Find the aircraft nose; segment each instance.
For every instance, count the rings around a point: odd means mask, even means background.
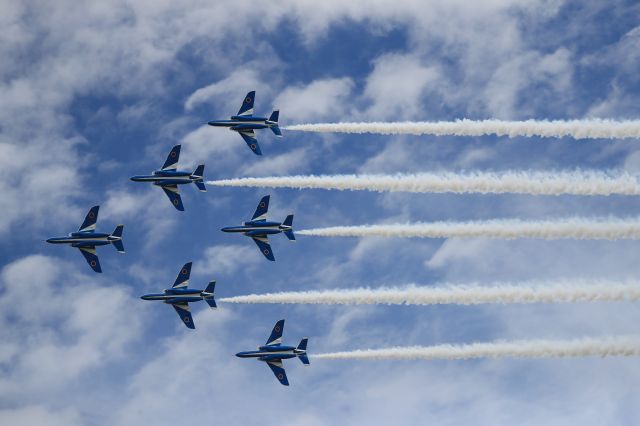
[[[53,242],[53,238],[50,238],[45,241],[48,243],[52,243]]]
[[[241,352],[237,353],[236,352],[236,357],[240,357],[241,358],[243,357],[243,353]]]
[[[149,297],[146,295],[144,295],[140,297],[142,300],[149,300]]]

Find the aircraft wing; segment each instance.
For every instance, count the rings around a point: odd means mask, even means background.
[[[242,116],[249,116],[253,114],[254,103],[255,97],[255,91],[249,91],[243,100],[243,102],[239,110],[237,115]]]
[[[162,186],[163,190],[169,199],[176,209],[180,211],[184,211],[184,209],[179,191],[177,185],[172,185],[168,186]]]
[[[254,236],[251,237],[258,247],[261,252],[267,259],[271,261],[276,261],[272,251],[270,244],[269,244],[267,236]]]
[[[171,304],[176,311],[180,317],[185,326],[191,329],[195,329],[195,326],[193,320],[188,303],[179,303],[175,304]]]
[[[179,159],[181,147],[181,145],[177,145],[172,148],[172,149],[168,155],[168,156],[162,168],[162,170],[176,170]]]
[[[282,385],[289,386],[288,377],[287,379],[286,373],[281,360],[276,361],[267,361],[268,365],[273,372],[275,376],[279,381]]]
[[[262,153],[257,140],[254,130],[250,129],[250,130],[237,131],[243,139],[251,150],[257,155],[262,155]]]
[[[99,206],[95,206],[90,209],[85,218],[82,224],[79,229],[79,232],[92,232],[95,230],[98,217],[99,210]]]
[[[100,273],[102,272],[100,264],[98,257],[96,253],[95,246],[87,246],[85,247],[80,247],[79,249],[81,253],[85,258],[89,265],[95,272]]]

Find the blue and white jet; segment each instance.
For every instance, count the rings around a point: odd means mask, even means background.
[[[95,206],[90,209],[78,231],[71,233],[64,237],[56,237],[47,239],[46,242],[54,244],[69,244],[73,247],[78,248],[92,269],[98,273],[102,272],[99,260],[96,253],[96,247],[106,245],[112,244],[120,254],[125,252],[122,240],[123,225],[117,225],[112,234],[102,233],[95,232],[96,224],[98,218],[99,206]]]
[[[176,209],[180,211],[184,211],[182,200],[177,185],[181,185],[194,183],[202,193],[207,191],[203,180],[204,168],[204,164],[199,165],[193,173],[186,171],[177,170],[177,165],[179,160],[181,145],[177,145],[172,148],[161,170],[154,171],[151,175],[141,175],[130,177],[131,180],[137,182],[152,182],[155,186],[160,186]]]
[[[190,310],[189,302],[195,302],[203,300],[214,310],[217,306],[214,297],[214,293],[216,281],[210,281],[205,290],[188,288],[188,283],[192,266],[192,262],[188,262],[183,266],[178,275],[171,289],[165,289],[163,293],[149,294],[140,297],[144,300],[159,300],[173,307],[180,317],[185,326],[191,329],[196,329],[193,320]]]
[[[287,238],[291,241],[295,241],[295,237],[292,226],[293,218],[293,214],[288,215],[282,223],[279,222],[267,221],[267,215],[269,204],[270,196],[268,195],[262,198],[259,203],[251,220],[246,222],[239,226],[227,227],[220,229],[224,232],[233,233],[241,233],[252,238],[257,245],[263,255],[270,261],[276,261],[268,240],[269,235],[284,233]]]
[[[274,327],[269,338],[264,346],[260,346],[258,350],[241,352],[237,353],[236,356],[242,358],[255,358],[260,361],[266,362],[282,385],[290,386],[283,366],[282,360],[298,357],[305,366],[310,364],[307,354],[307,346],[308,338],[303,338],[297,347],[281,345],[285,319],[277,321]]]
[[[213,120],[208,122],[209,126],[222,127],[228,127],[230,130],[238,132],[251,150],[257,155],[263,155],[257,141],[255,130],[269,128],[277,137],[282,137],[281,131],[278,125],[279,114],[278,110],[273,111],[269,118],[256,116],[253,115],[254,102],[255,98],[255,91],[250,91],[246,96],[237,114],[231,117],[230,120]]]

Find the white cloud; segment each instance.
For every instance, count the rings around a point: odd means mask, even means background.
[[[309,121],[316,122],[329,119],[342,119],[344,115],[354,108],[352,91],[354,84],[350,77],[316,80],[304,86],[298,85],[285,87],[274,101],[275,107],[281,109],[281,120],[290,123]]]
[[[118,285],[98,286],[85,275],[69,272],[71,266],[52,258],[35,255],[14,261],[2,270],[2,284],[5,290],[0,298],[0,325],[5,332],[5,339],[10,343],[9,350],[4,351],[1,361],[5,372],[0,378],[0,393],[5,401],[28,401],[31,395],[43,394],[48,395],[63,390],[68,391],[76,379],[98,367],[105,368],[112,362],[123,356],[125,348],[140,332],[144,309],[128,309],[125,316],[122,308],[133,302],[129,289]]]

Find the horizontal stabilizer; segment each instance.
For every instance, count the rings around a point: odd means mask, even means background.
[[[296,240],[294,232],[291,230],[286,230],[288,231],[284,231],[285,236],[291,241],[295,241]]]
[[[278,122],[279,118],[279,110],[274,110],[269,118],[269,121],[276,123]]]
[[[282,133],[280,127],[276,125],[277,126],[271,126],[270,128],[275,135],[279,137],[282,137]]]
[[[204,182],[201,180],[197,180],[199,181],[194,181],[194,183],[198,188],[201,192],[206,192],[206,188]]]
[[[192,175],[195,177],[203,177],[204,175],[204,171],[205,165],[203,164],[199,165],[198,165]]]
[[[116,240],[111,242],[113,245],[119,253],[125,253],[125,251],[122,240]]]
[[[298,355],[298,357],[303,364],[306,365],[310,365],[310,362],[308,358],[306,353]]]
[[[306,351],[307,349],[308,338],[306,337],[302,339],[297,347],[298,350],[301,350]]]
[[[203,293],[203,298],[212,309],[217,308],[217,304],[216,304],[214,296],[216,281],[214,280],[215,281],[210,281]]]

